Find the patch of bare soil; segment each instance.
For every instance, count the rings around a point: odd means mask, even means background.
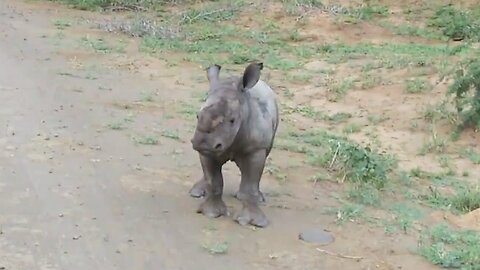
[[[93,42],[100,38],[114,45],[127,37],[100,32],[84,24],[71,26],[61,31],[51,23],[60,17],[97,20],[106,15],[70,10],[51,3],[22,3],[12,0],[0,1],[0,99],[5,102],[1,109],[0,125],[8,128],[0,136],[0,189],[4,195],[0,196],[0,263],[7,269],[246,269],[439,269],[410,252],[416,245],[415,236],[388,235],[365,224],[354,222],[341,226],[336,225],[336,217],[325,213],[327,207],[339,205],[334,197],[339,187],[329,182],[312,183],[309,179],[317,171],[305,165],[303,156],[277,150],[273,151],[270,162],[282,168],[283,177],[265,172],[260,188],[267,196],[267,203],[262,207],[272,222],[271,227],[260,229],[240,226],[227,217],[211,220],[194,212],[200,201],[188,197],[188,189],[199,177],[201,171],[197,156],[188,143],[194,123],[183,103],[199,102],[193,96],[207,89],[204,70],[196,65],[180,62],[174,65],[139,52],[137,40],[129,40],[123,52],[102,53],[81,41],[84,37]],[[352,112],[364,117],[369,114],[382,115],[389,118],[377,126],[378,136],[384,146],[397,153],[411,164],[437,166],[433,157],[416,157],[416,151],[425,134],[409,132],[408,124],[415,116],[415,110],[431,99],[405,95],[398,85],[385,85],[363,91],[354,89],[340,102],[329,102],[324,99],[325,88],[288,84],[283,86],[295,89],[295,102],[303,102],[331,112]],[[311,19],[301,32],[315,42],[332,41],[337,38],[353,43],[367,40],[377,42],[390,41],[395,37],[379,28],[362,23],[346,30],[320,15]],[[232,197],[239,184],[238,168],[230,164],[225,169],[225,200],[230,212],[240,211],[240,203]],[[335,243],[320,247],[300,241],[297,233],[309,228],[326,228],[335,236]],[[295,126],[302,129],[324,125],[307,118],[299,118]],[[214,256],[220,245],[224,254]],[[293,21],[289,18],[284,21],[294,27]],[[358,140],[366,140],[367,136],[359,135]],[[474,173],[470,164],[464,168]],[[311,64],[314,69],[323,63]]]

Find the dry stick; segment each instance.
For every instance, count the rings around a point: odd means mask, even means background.
[[[337,147],[335,151],[334,155],[329,166],[330,169],[332,167],[334,162],[335,162],[337,156],[340,148],[340,144],[341,143],[337,142]]]
[[[364,257],[356,256],[343,255],[343,254],[336,253],[322,249],[318,248],[315,249],[320,252],[325,254],[342,258],[348,259],[359,260],[364,259]]]

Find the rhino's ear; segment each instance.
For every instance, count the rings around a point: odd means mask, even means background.
[[[206,71],[207,71],[207,77],[210,83],[218,81],[219,75],[221,68],[221,66],[216,64],[213,65],[208,67]]]
[[[261,63],[252,63],[246,67],[246,68],[243,75],[243,81],[242,79],[243,85],[243,91],[247,90],[251,88],[259,81],[260,77],[261,70],[263,69],[263,63],[259,62]]]

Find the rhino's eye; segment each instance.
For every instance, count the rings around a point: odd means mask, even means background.
[[[235,120],[236,119],[231,119],[230,122],[232,124],[234,124]]]

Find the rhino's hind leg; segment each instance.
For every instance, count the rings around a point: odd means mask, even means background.
[[[249,155],[238,158],[237,164],[241,171],[241,182],[239,191],[236,196],[242,201],[243,207],[240,213],[236,217],[235,219],[239,224],[244,225],[250,224],[259,227],[264,227],[268,226],[269,222],[266,216],[260,208],[259,206],[259,202],[263,196],[259,190],[259,184],[265,164],[266,154],[264,150]]]
[[[195,183],[192,187],[189,192],[190,196],[197,198],[203,197],[206,196],[210,186],[207,180],[206,182],[204,175],[202,178]]]

